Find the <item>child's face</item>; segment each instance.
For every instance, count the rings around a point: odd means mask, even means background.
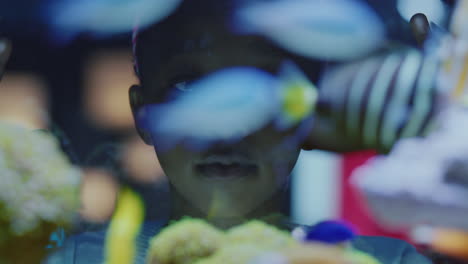
[[[289,132],[282,134],[271,127],[267,127],[232,145],[222,144],[216,145],[206,151],[198,152],[180,145],[166,152],[158,152],[157,146],[158,141],[164,141],[164,138],[152,138],[162,167],[177,192],[190,203],[205,214],[220,218],[239,217],[245,216],[269,200],[287,184],[289,175],[298,157],[300,146],[286,146],[282,144]],[[169,87],[182,82],[186,79],[191,80],[213,71],[227,67],[243,65],[255,66],[274,73],[284,58],[278,53],[266,48],[258,38],[228,35],[213,29],[210,36],[202,37],[203,41],[194,41],[188,50],[174,56],[155,71],[151,81],[145,80],[146,84],[155,83],[153,89],[161,89],[160,84],[165,83]],[[203,27],[205,32],[210,29]]]

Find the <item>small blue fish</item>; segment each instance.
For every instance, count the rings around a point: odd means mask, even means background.
[[[306,230],[305,241],[317,241],[332,244],[337,244],[346,242],[354,239],[356,235],[354,229],[348,224],[344,222],[340,221],[335,221],[331,220],[329,221],[324,221],[319,223],[308,230]]]
[[[261,34],[271,39],[284,48],[299,55],[316,59],[333,60],[349,60],[364,56],[382,46],[386,38],[386,31],[384,23],[369,6],[358,0],[279,0],[277,1],[265,1],[247,5],[237,11],[232,22],[233,30],[241,34]]]
[[[46,247],[47,249],[51,249],[58,248],[62,247],[65,241],[66,237],[65,232],[63,228],[59,228],[51,234],[49,238],[49,243]]]
[[[134,0],[130,1],[116,0],[53,0],[48,4],[44,4],[43,17],[47,24],[51,26],[53,33],[59,42],[66,42],[71,40],[78,34],[84,32],[90,33],[97,37],[107,36],[120,33],[131,32],[136,26],[143,27],[149,25],[165,18],[178,7],[182,0],[166,0],[162,1],[156,0]]]
[[[242,138],[272,122],[278,130],[285,130],[308,118],[314,110],[317,94],[315,87],[306,78],[292,62],[286,62],[283,66],[279,77],[252,67],[232,67],[215,72],[193,83],[173,101],[162,104],[155,104],[144,107],[138,114],[138,121],[142,127],[151,132],[153,136],[165,139],[164,146],[158,146],[160,150],[170,148],[179,143],[184,142],[196,148],[204,148],[209,142],[218,141],[232,142]]]

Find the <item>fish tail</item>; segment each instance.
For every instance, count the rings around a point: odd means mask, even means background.
[[[280,88],[280,110],[279,117],[276,121],[277,128],[280,130],[284,130],[301,122],[309,117],[315,110],[318,97],[318,92],[316,87],[298,67],[293,63],[288,61],[283,64],[280,75],[282,85]]]

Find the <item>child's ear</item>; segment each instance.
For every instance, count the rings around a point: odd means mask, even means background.
[[[142,120],[144,123],[144,117],[139,116],[140,112],[141,109],[144,104],[144,99],[142,93],[142,88],[138,85],[132,85],[129,90],[129,96],[130,104],[135,123],[135,126],[138,133],[145,143],[149,145],[153,145],[152,139],[150,133],[144,129],[141,125]]]
[[[315,149],[315,148],[311,142],[309,141],[304,141],[306,142],[302,143],[301,148],[302,149],[307,151]]]
[[[11,43],[9,40],[5,39],[0,39],[0,80],[2,77],[4,72],[4,68],[7,62],[11,52]]]

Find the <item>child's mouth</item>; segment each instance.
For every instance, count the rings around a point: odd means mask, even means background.
[[[236,178],[253,176],[257,175],[258,171],[258,166],[254,163],[242,157],[236,156],[230,156],[220,155],[222,156],[215,155],[217,156],[211,156],[198,163],[195,164],[195,169],[200,176],[209,178],[218,179]]]

